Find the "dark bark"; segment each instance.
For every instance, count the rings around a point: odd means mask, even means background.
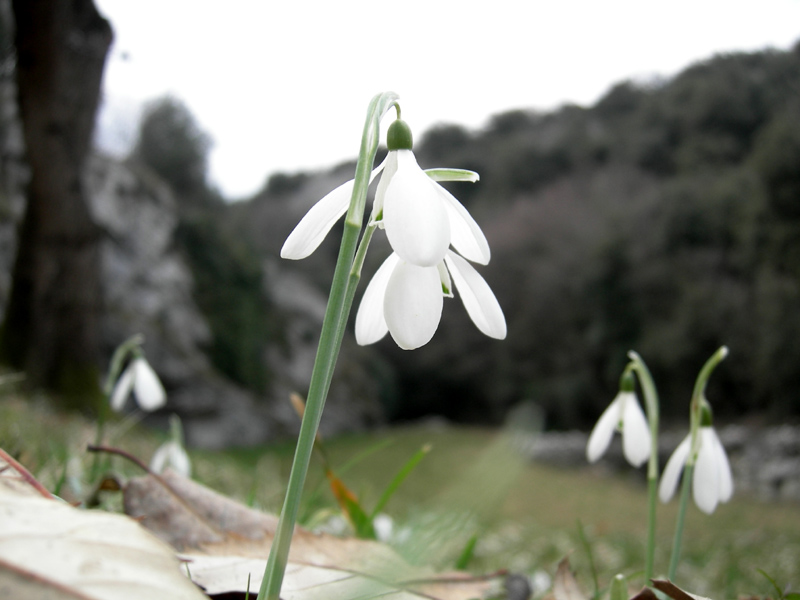
[[[100,294],[99,230],[92,220],[82,180],[83,165],[89,151],[106,55],[112,39],[111,25],[97,12],[92,0],[13,0],[19,106],[31,175],[27,205],[20,232],[17,256],[2,339],[4,358],[15,367],[24,369],[32,383],[65,392],[88,392],[98,384]]]

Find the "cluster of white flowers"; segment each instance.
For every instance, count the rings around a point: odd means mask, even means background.
[[[484,234],[464,206],[437,182],[463,178],[463,173],[448,176],[447,170],[436,170],[433,177],[420,168],[411,149],[411,135],[406,124],[398,119],[388,128],[388,156],[372,173],[371,178],[381,175],[375,195],[370,223],[384,229],[393,251],[376,273],[365,290],[356,318],[356,341],[362,345],[371,344],[383,338],[388,331],[401,349],[415,349],[430,342],[440,322],[444,297],[453,297],[453,287],[457,290],[469,315],[480,331],[493,338],[502,339],[506,337],[506,322],[501,308],[489,286],[470,263],[489,264],[490,250]],[[282,258],[303,259],[316,249],[336,222],[348,209],[354,185],[352,180],[329,193],[307,213],[287,239],[281,251]]]
[[[651,437],[648,424],[633,388],[633,380],[623,376],[622,388],[611,404],[603,413],[590,434],[586,451],[588,460],[593,463],[602,456],[609,446],[615,430],[619,430],[622,435],[624,456],[631,465],[639,467],[648,460],[651,450]],[[708,416],[706,422],[698,429],[699,441],[692,479],[692,490],[695,504],[703,511],[710,515],[720,503],[726,503],[733,495],[733,481],[730,462]],[[675,493],[681,473],[691,455],[691,435],[687,435],[675,450],[668,461],[662,475],[659,487],[659,496],[662,502],[668,502]]]

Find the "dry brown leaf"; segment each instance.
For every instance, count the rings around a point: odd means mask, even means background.
[[[552,592],[552,597],[556,600],[588,600],[588,596],[581,590],[579,585],[571,570],[568,558],[564,558],[559,564],[553,581]]]
[[[248,575],[250,592],[259,590],[278,517],[250,509],[169,470],[161,478],[150,476],[133,479],[125,486],[125,506],[127,512],[138,519],[160,537],[182,550],[181,557],[187,561],[191,577],[211,595],[247,591]],[[465,600],[488,597],[499,591],[505,575],[478,578],[462,573],[438,574],[430,570],[410,566],[389,547],[378,542],[318,534],[296,527],[281,596],[286,600],[311,600],[315,598],[359,598],[379,595],[396,600]]]
[[[133,520],[125,516],[96,511],[79,510],[59,500],[46,498],[23,478],[16,476],[6,462],[1,462],[3,475],[0,479],[0,596],[5,600],[37,598],[59,598],[89,600],[138,600],[142,598],[160,598],[200,600],[207,598],[181,571],[181,566],[172,549],[157,539]]]
[[[648,587],[644,587],[641,591],[631,598],[630,600],[658,600],[658,597],[653,590]]]
[[[150,475],[131,479],[124,487],[124,509],[127,514],[135,518],[156,535],[178,549],[195,548],[208,544],[224,542],[231,535],[253,540],[271,539],[277,527],[277,517],[251,509],[168,469],[162,476]]]
[[[674,600],[709,600],[709,599],[687,593],[668,580],[652,580],[653,586],[654,587]]]

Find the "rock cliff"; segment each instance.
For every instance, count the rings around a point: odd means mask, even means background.
[[[266,344],[262,367],[273,374],[266,390],[256,393],[226,379],[214,368],[206,352],[213,338],[209,325],[193,297],[194,278],[175,236],[179,220],[176,202],[170,189],[153,173],[140,165],[100,155],[93,155],[84,174],[90,196],[91,212],[102,231],[103,348],[108,358],[116,346],[137,332],[145,336],[145,353],[168,389],[168,408],[149,419],[158,426],[172,411],[182,416],[188,444],[210,448],[263,443],[296,431],[300,423],[287,402],[290,391],[306,392],[326,299],[320,292],[275,259],[265,259],[264,269],[269,271],[263,295],[280,311],[286,339]],[[0,311],[4,311],[9,294],[17,238],[16,230],[25,209],[25,186],[29,176],[15,103],[13,78],[0,82]],[[333,383],[321,428],[327,434],[360,429],[383,420],[373,385],[362,367],[345,366]]]

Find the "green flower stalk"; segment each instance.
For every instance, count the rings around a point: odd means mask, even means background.
[[[673,453],[668,461],[662,476],[659,492],[662,501],[667,502],[674,495],[680,475],[683,469],[683,481],[668,577],[674,579],[679,562],[686,509],[691,487],[695,503],[704,513],[711,514],[720,502],[727,502],[733,494],[733,481],[730,465],[723,447],[712,425],[711,407],[705,396],[706,385],[714,369],[728,354],[728,347],[722,346],[707,361],[697,377],[690,406],[690,432]]]
[[[119,413],[122,409],[132,392],[140,409],[149,412],[161,408],[166,402],[166,393],[156,373],[145,359],[141,346],[145,340],[141,334],[135,334],[117,347],[111,359],[106,379],[103,386],[103,392],[112,410]],[[107,408],[103,407],[98,414],[95,441],[95,447],[103,444]],[[99,476],[99,454],[96,454],[90,474],[92,482]],[[123,370],[127,359],[129,364]]]
[[[650,448],[647,473],[648,487],[648,511],[647,542],[645,572],[645,581],[648,582],[653,578],[655,547],[656,515],[656,502],[659,466],[658,462],[658,440],[660,408],[658,394],[650,372],[643,360],[636,352],[631,351],[627,354],[631,360],[630,367],[636,374],[640,383],[643,393],[650,432]]]
[[[390,91],[374,97],[369,106],[354,180],[348,187],[351,192],[341,245],[335,269],[310,385],[285,499],[276,533],[272,543],[258,599],[278,600],[288,559],[291,541],[316,434],[338,354],[357,282],[360,277],[360,268],[354,265],[359,235],[361,231],[368,186],[371,181],[371,169],[378,147],[381,120],[391,107],[397,104],[398,96]],[[316,243],[312,240],[307,256],[319,245],[328,232],[324,230]],[[358,253],[362,261],[372,233],[364,234],[363,251]],[[291,235],[282,249],[282,257],[289,241],[294,242]],[[338,207],[332,212],[343,214]],[[299,235],[299,242],[306,242]],[[325,205],[326,213],[331,211]],[[324,202],[325,198],[312,209]]]
[[[376,229],[384,229],[393,251],[365,291],[356,320],[356,342],[369,345],[390,333],[400,347],[411,350],[427,343],[438,328],[444,297],[451,297],[454,283],[471,318],[482,332],[499,340],[506,336],[506,324],[501,308],[487,284],[467,261],[488,264],[490,256],[488,242],[468,211],[436,181],[477,181],[477,173],[459,169],[421,170],[413,154],[411,130],[401,119],[397,96],[390,92],[375,96],[370,104],[354,179],[336,188],[314,205],[290,234],[280,252],[284,259],[302,259],[313,253],[339,219],[346,214],[343,234],[287,491],[258,599],[278,600],[300,500],[314,441],[369,243]],[[394,106],[398,119],[390,126],[387,137],[388,156],[376,169],[372,169],[377,150],[381,119]],[[380,174],[369,222],[361,235],[368,186]]]
[[[650,580],[653,574],[655,543],[655,514],[658,471],[658,433],[659,411],[658,395],[650,373],[644,362],[636,352],[632,351],[628,354],[630,361],[621,375],[619,392],[609,406],[603,413],[590,434],[586,450],[587,459],[591,462],[598,460],[609,446],[615,431],[620,431],[623,439],[623,453],[626,459],[632,466],[638,467],[648,461],[648,529],[645,575],[646,582]],[[635,384],[638,377],[644,396],[647,419],[641,408],[635,392]]]

